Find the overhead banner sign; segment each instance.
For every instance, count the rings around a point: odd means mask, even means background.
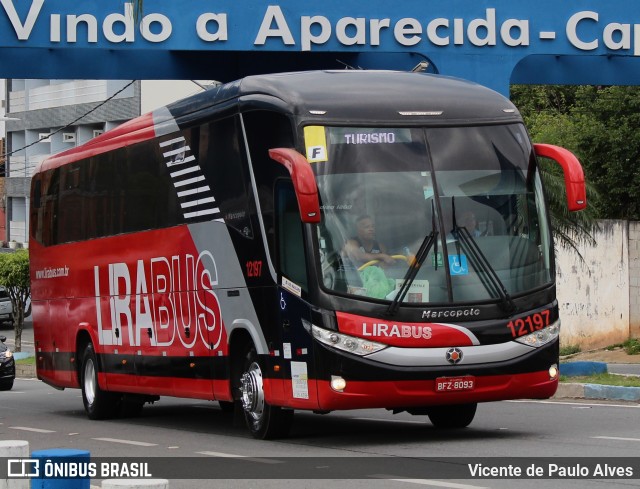
[[[593,55],[640,57],[640,3],[634,0],[620,0],[613,2],[570,0],[561,2],[545,0],[533,2],[455,0],[448,2],[432,0],[385,1],[329,0],[322,2],[301,2],[297,0],[282,0],[278,2],[220,0],[212,3],[195,0],[158,0],[144,2],[143,11],[139,19],[134,20],[132,4],[116,0],[73,2],[65,0],[0,0],[0,48],[67,49],[181,51],[274,52],[312,53],[333,52],[381,54],[386,53],[419,53],[438,65],[439,71],[460,74],[462,65],[467,64],[470,73],[478,70],[478,63],[495,67],[497,58],[512,71],[519,61],[529,56],[562,55],[566,56]]]
[[[52,0],[0,0],[3,8],[4,22],[0,43],[9,46],[25,41],[37,46],[115,46],[122,44],[166,45],[174,49],[191,47],[222,49],[229,47],[255,48],[268,45],[270,49],[295,49],[305,51],[322,48],[377,47],[396,49],[403,47],[434,49],[443,47],[512,48],[556,44],[560,53],[568,46],[581,51],[594,51],[600,48],[640,57],[640,17],[637,24],[630,23],[627,11],[614,20],[609,6],[602,15],[600,9],[568,11],[565,20],[554,12],[559,10],[556,2],[550,10],[538,9],[532,10],[508,3],[503,7],[476,8],[458,8],[468,2],[453,2],[442,16],[430,14],[434,9],[418,8],[409,1],[404,12],[401,5],[393,4],[393,16],[372,6],[370,14],[358,16],[340,16],[341,9],[305,8],[308,14],[294,13],[285,5],[256,5],[249,10],[261,14],[249,20],[246,12],[238,13],[236,7],[223,8],[223,2],[216,2],[216,11],[204,10],[201,2],[147,2],[139,22],[134,22],[132,3],[103,2],[98,10],[80,2],[71,5],[67,2]],[[187,7],[189,3],[195,4],[193,9]]]

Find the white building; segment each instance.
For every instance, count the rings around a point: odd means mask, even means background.
[[[28,241],[28,217],[30,178],[37,164],[50,155],[66,150],[83,143],[109,129],[140,114],[140,81],[135,81],[9,79],[6,83],[6,115],[17,120],[6,120],[6,148],[7,154],[5,188],[6,199],[7,239],[22,242]]]
[[[28,217],[30,180],[33,171],[39,162],[51,155],[74,147],[132,118],[203,90],[211,81],[194,82],[190,81],[144,81],[11,79],[6,81],[6,87],[2,94],[6,96],[6,115],[13,120],[5,120],[7,158],[5,188],[7,231],[6,241],[28,242]]]

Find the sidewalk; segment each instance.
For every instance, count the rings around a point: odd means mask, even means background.
[[[575,376],[606,372],[613,374],[640,376],[640,355],[628,355],[621,349],[611,350],[602,349],[560,357],[560,375]],[[640,387],[627,387],[593,384],[561,382],[554,398],[598,399],[640,402]]]

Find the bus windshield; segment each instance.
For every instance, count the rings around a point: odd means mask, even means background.
[[[438,304],[490,301],[500,301],[552,283],[551,238],[540,178],[526,131],[521,124],[431,128],[380,128],[309,126],[304,129],[307,157],[317,178],[322,216],[317,235],[323,287],[333,293],[392,302],[403,285],[408,289],[400,296],[403,302]],[[427,254],[417,261],[416,254],[424,243],[429,243]],[[411,267],[418,268],[417,273],[408,273]]]

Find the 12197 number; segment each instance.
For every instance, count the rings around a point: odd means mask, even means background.
[[[550,322],[550,310],[545,310],[538,313],[533,314],[523,318],[519,318],[508,323],[507,326],[511,331],[512,337],[515,338],[529,334],[549,326]]]

